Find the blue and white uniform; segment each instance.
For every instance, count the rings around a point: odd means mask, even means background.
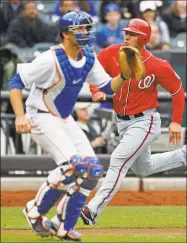
[[[90,191],[94,189],[98,181],[98,179],[102,177],[104,170],[99,161],[96,157],[89,141],[84,133],[74,120],[71,115],[79,94],[84,82],[92,83],[97,87],[109,94],[113,93],[111,86],[111,77],[104,70],[93,51],[92,42],[94,40],[93,21],[87,13],[83,12],[70,12],[63,16],[59,21],[59,33],[68,31],[73,33],[74,28],[87,28],[87,34],[81,31],[75,31],[74,35],[78,45],[82,48],[78,60],[71,59],[66,53],[62,44],[53,47],[36,58],[32,63],[18,64],[17,73],[10,81],[10,89],[20,89],[27,88],[31,90],[28,98],[26,102],[26,115],[35,127],[31,130],[31,135],[34,141],[50,154],[59,167],[53,170],[38,191],[34,199],[28,202],[23,212],[31,228],[38,234],[42,236],[55,235],[62,239],[79,240],[80,234],[73,231]],[[58,200],[57,215],[49,222],[44,216]]]
[[[94,53],[86,51],[88,49],[82,49],[83,55],[80,60],[74,60],[67,56],[65,52],[62,43],[58,46],[52,47],[51,49],[38,56],[32,63],[18,64],[17,71],[25,87],[31,89],[29,96],[26,102],[26,109],[28,117],[36,127],[32,131],[31,135],[34,141],[40,145],[44,150],[50,154],[57,164],[60,164],[70,159],[72,155],[80,154],[80,155],[96,156],[90,144],[85,135],[73,119],[71,115],[76,100],[84,82],[95,84],[99,88],[105,87],[111,81],[111,77],[105,72]],[[41,113],[40,110],[43,111],[52,113]]]

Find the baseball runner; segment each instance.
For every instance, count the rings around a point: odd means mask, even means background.
[[[91,83],[108,94],[112,94],[120,89],[124,82],[125,72],[112,79],[104,70],[93,51],[94,32],[95,32],[93,20],[86,12],[69,12],[59,19],[58,25],[59,33],[62,39],[62,43],[39,55],[32,63],[18,64],[16,75],[9,81],[11,103],[16,117],[15,121],[16,131],[19,133],[31,133],[32,139],[51,155],[58,167],[51,172],[46,180],[40,188],[35,198],[27,203],[23,212],[31,228],[38,234],[42,236],[48,236],[52,234],[62,239],[79,240],[81,235],[73,230],[90,191],[96,186],[98,179],[103,175],[103,168],[100,164],[86,136],[73,119],[71,114],[79,93],[84,83],[84,82]],[[50,222],[45,216],[50,209],[59,199],[61,199],[57,208],[57,215],[53,217]],[[30,93],[26,103],[26,113],[25,115],[22,99],[22,90],[24,87],[30,89]]]
[[[157,97],[157,85],[159,84],[169,92],[172,96],[172,104],[173,108],[172,115],[172,121],[169,127],[169,137],[170,143],[179,143],[181,139],[181,126],[185,101],[184,96],[184,92],[180,78],[171,67],[167,61],[157,58],[150,52],[146,50],[145,46],[149,41],[151,33],[151,29],[147,22],[140,19],[132,19],[123,31],[125,31],[124,43],[121,45],[113,45],[101,51],[98,57],[100,62],[108,74],[113,77],[120,73],[120,62],[119,51],[124,47],[128,48],[133,47],[137,48],[141,54],[142,60],[144,64],[146,74],[144,79],[138,79],[132,78],[126,80],[120,91],[116,92],[113,98],[113,107],[116,114],[117,128],[121,139],[119,144],[111,155],[110,164],[107,174],[100,188],[93,199],[83,209],[81,214],[84,224],[89,225],[95,224],[98,217],[119,189],[122,182],[129,168],[139,177],[145,177],[149,175],[182,166],[186,165],[186,145],[179,149],[174,151],[158,154],[151,155],[150,144],[158,138],[161,132],[161,122],[159,113],[156,110],[158,104]],[[94,101],[102,101],[106,99],[106,95],[94,86],[90,86]],[[136,70],[136,64],[133,59],[137,57],[129,51],[126,55],[126,62],[129,62],[131,67],[126,74],[130,74]]]

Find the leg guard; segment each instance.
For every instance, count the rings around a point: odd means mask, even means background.
[[[74,186],[70,188],[66,195],[64,195],[58,206],[57,212],[58,210],[58,212],[57,216],[52,219],[57,229],[57,236],[59,237],[63,237],[67,235],[69,231],[73,229],[74,228],[81,213],[81,211],[92,189],[93,190],[97,184],[99,178],[101,178],[104,172],[103,166],[97,164],[79,163],[78,163],[74,165],[74,173],[77,178],[76,180],[77,184],[77,188]]]
[[[52,171],[48,177],[46,182],[41,186],[33,202],[33,206],[30,209],[28,213],[28,217],[32,218],[36,218],[40,216],[41,215],[45,215],[51,208],[62,196],[66,191],[67,186],[72,183],[75,184],[75,176],[72,177],[72,165],[67,165],[65,166],[61,166]]]
[[[77,155],[75,155],[71,157],[70,162],[72,164],[79,163],[83,161],[81,156]]]

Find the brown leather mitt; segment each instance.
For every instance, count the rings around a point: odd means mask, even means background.
[[[123,74],[127,79],[131,78],[135,78],[136,80],[140,80],[144,78],[145,78],[145,71],[144,64],[143,64],[139,50],[133,47],[128,46],[124,46],[122,47],[121,47],[119,55],[119,63],[121,70]]]

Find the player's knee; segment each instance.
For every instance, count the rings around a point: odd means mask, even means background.
[[[83,162],[79,163],[78,163],[74,165],[74,173],[77,178],[85,179],[87,177],[88,165],[87,163]]]
[[[102,176],[104,171],[103,166],[100,165],[100,162],[98,158],[94,157],[85,157],[83,160],[81,156],[74,155],[70,160],[71,164],[58,167],[52,171],[49,175],[47,179],[48,184],[53,187],[61,189],[65,185],[71,184],[71,183],[75,182],[79,184],[80,185],[83,181],[87,179],[90,183],[92,186],[94,181],[95,183]]]
[[[95,181],[99,179],[96,179],[101,177],[99,176],[103,174],[103,166],[100,165],[100,160],[96,157],[88,157],[88,156],[83,158],[82,162],[77,162],[79,163],[74,164],[74,173],[78,178],[85,179],[87,178],[90,181]]]
[[[50,184],[55,186],[58,185],[61,178],[62,173],[61,175],[61,170],[60,168],[62,167],[58,167],[53,170],[51,172],[47,178],[47,180],[49,183]]]
[[[65,184],[69,184],[76,179],[72,178],[70,183],[69,180],[70,182],[70,178],[73,174],[73,170],[72,168],[73,168],[71,164],[67,165],[66,165],[58,167],[52,171],[51,172],[48,177],[47,180],[48,183],[53,187],[57,188],[61,188],[61,186]],[[66,183],[67,179],[67,177],[69,181],[67,182]]]
[[[70,163],[74,164],[82,162],[83,160],[82,156],[78,155],[73,155],[70,159]]]
[[[149,175],[150,175],[150,171],[145,169],[146,170],[138,170],[140,169],[137,170],[133,169],[134,174],[138,177],[141,178],[143,178]]]
[[[113,170],[117,173],[121,168],[122,164],[123,164],[124,160],[119,160],[121,159],[115,156],[117,155],[113,154],[112,153],[110,160],[109,168]]]
[[[79,186],[80,184],[80,188],[79,191],[84,195],[89,196],[90,192],[95,188],[97,184],[99,179],[103,176],[104,170],[103,166],[101,165],[90,164],[89,166],[88,164],[87,171],[86,170],[85,174],[84,178],[80,179],[81,180]]]
[[[70,158],[70,163],[74,164],[79,163],[84,163],[82,162],[89,164],[100,164],[100,161],[97,157],[93,156],[85,156],[83,157],[79,155],[75,155]]]
[[[100,165],[100,162],[98,158],[96,157],[86,157],[84,158],[83,158],[82,162],[77,162],[79,163],[74,164],[74,174],[78,177],[83,179],[87,179],[86,178],[90,181],[96,181],[101,177],[102,177],[104,170],[102,165]]]
[[[88,172],[87,179],[90,181],[97,181],[103,176],[104,172],[104,168],[103,166],[98,164],[99,165],[95,164],[90,164],[88,167]]]
[[[83,158],[83,162],[87,162],[89,164],[100,164],[100,161],[97,157],[87,156]]]
[[[140,178],[143,178],[147,176],[145,173],[146,172],[135,172],[136,176]]]

